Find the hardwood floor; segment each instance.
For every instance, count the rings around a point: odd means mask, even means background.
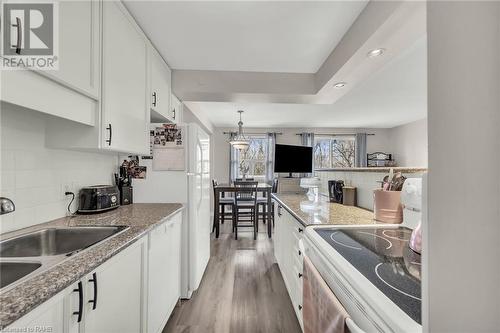
[[[239,240],[234,240],[229,221],[222,226],[219,239],[211,238],[211,258],[199,288],[190,300],[183,301],[177,306],[162,333],[211,333],[242,333],[273,332],[300,333],[301,330],[273,253],[273,243],[267,236],[265,227],[261,224],[257,238],[254,242],[252,232],[238,232]]]

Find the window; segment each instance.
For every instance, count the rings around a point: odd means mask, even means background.
[[[355,136],[316,136],[314,141],[314,161],[315,169],[341,168],[350,167],[354,167],[355,163]]]
[[[235,172],[236,178],[242,178],[245,170],[247,170],[246,175],[250,178],[254,178],[257,180],[265,181],[267,164],[268,140],[266,136],[248,136],[249,140],[250,140],[249,147],[246,151],[242,152],[233,148],[235,161],[232,162],[235,164]]]

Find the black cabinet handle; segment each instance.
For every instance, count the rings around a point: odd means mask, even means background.
[[[79,281],[78,284],[78,288],[73,290],[73,292],[78,292],[79,296],[79,302],[78,311],[73,312],[73,315],[77,315],[78,317],[77,322],[81,322],[82,318],[83,310],[83,286],[81,281]]]
[[[298,273],[298,277],[301,278],[302,278],[303,274],[302,273]]]
[[[155,92],[154,91],[152,95],[153,97],[153,101],[152,103],[155,108],[157,105],[157,93]]]
[[[110,124],[109,123],[107,128],[106,126],[106,130],[109,130],[109,139],[106,140],[106,144],[107,142],[109,146],[111,146],[112,138],[112,125]]]
[[[17,41],[16,45],[13,45],[11,46],[16,48],[16,50],[15,52],[20,55],[21,54],[22,36],[22,28],[21,19],[18,17],[16,17],[16,24],[12,24],[12,26],[17,28]]]
[[[93,300],[89,300],[88,302],[93,304],[92,309],[95,310],[97,305],[97,298],[98,294],[97,283],[97,277],[95,272],[94,272],[91,279],[87,280],[90,282],[93,282],[94,286],[93,293]]]
[[[298,309],[301,310],[302,310],[302,306],[300,305],[298,305]]]
[[[303,229],[302,228],[298,228],[299,233],[303,232]]]
[[[175,121],[176,115],[176,109],[173,109],[173,118]]]
[[[282,216],[282,215],[281,211],[282,207],[281,205],[278,205],[278,216]]]
[[[302,254],[302,253],[299,249],[298,251],[298,255],[301,256]]]

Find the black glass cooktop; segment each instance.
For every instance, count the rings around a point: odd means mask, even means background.
[[[314,230],[374,285],[410,317],[421,325],[421,284],[420,280],[421,264],[421,256],[409,248],[408,243],[412,230],[405,227],[374,227],[372,228],[339,228],[317,229]]]

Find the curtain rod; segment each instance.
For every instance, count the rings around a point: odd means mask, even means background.
[[[284,133],[280,132],[268,132],[256,133],[246,132],[243,134],[252,135],[264,135],[269,133],[273,133],[277,135],[281,135]],[[223,134],[227,134],[238,133],[237,131],[232,132],[228,132],[227,131],[223,132]]]
[[[337,134],[327,133],[313,133],[314,135],[323,136],[354,136],[360,133],[341,133]],[[372,133],[366,133],[367,136],[373,136],[376,134]],[[297,133],[294,135],[302,135],[302,133]]]

